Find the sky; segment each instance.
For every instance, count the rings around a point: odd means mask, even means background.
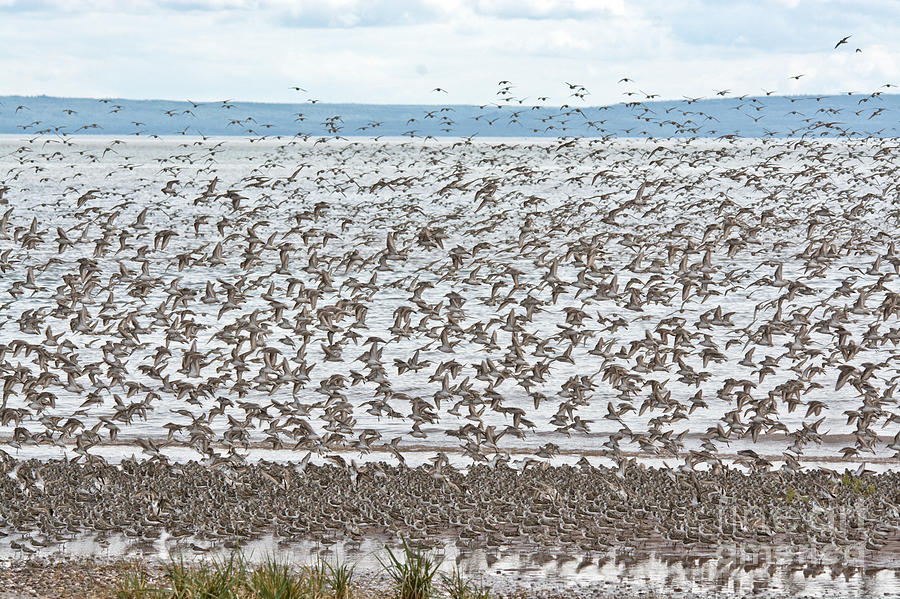
[[[509,81],[511,101],[532,104],[602,105],[659,95],[660,99],[750,94],[825,94],[874,91],[887,83],[900,85],[900,1],[699,0],[0,0],[0,94],[159,99],[355,102],[359,103],[484,104],[498,100],[499,81]],[[569,84],[585,87],[583,97],[573,97]],[[833,45],[849,34],[851,39],[835,50]]]

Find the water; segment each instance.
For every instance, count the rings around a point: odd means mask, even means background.
[[[430,549],[442,562],[439,571],[448,574],[455,568],[476,584],[490,587],[495,593],[564,591],[582,596],[649,593],[683,596],[714,597],[760,595],[770,597],[830,597],[834,596],[887,597],[900,595],[900,572],[893,561],[852,555],[807,552],[779,547],[736,548],[723,547],[714,552],[690,555],[661,548],[650,550],[614,550],[579,555],[536,547],[464,550],[449,543]],[[40,550],[32,557],[41,558],[92,556],[96,558],[138,557],[163,563],[198,560],[228,560],[234,550],[221,548],[199,554],[193,547],[204,547],[204,542],[193,539],[176,540],[164,536],[152,543],[137,541],[120,533],[96,537],[84,536],[67,543],[62,549]],[[359,543],[322,544],[310,542],[285,545],[272,538],[264,538],[243,546],[241,555],[251,563],[262,562],[274,555],[280,560],[295,564],[312,564],[317,558],[355,565],[356,578],[378,579],[384,577],[379,561],[387,558],[386,546],[399,551],[394,540],[368,539]],[[0,563],[18,558],[17,553],[8,549],[0,552]]]
[[[202,135],[247,137],[304,135],[334,137],[372,136],[457,138],[470,136],[515,138],[600,137],[689,137],[712,138],[732,134],[747,138],[796,137],[811,130],[816,136],[897,137],[895,115],[900,103],[900,94],[871,94],[769,96],[653,101],[632,101],[605,106],[591,106],[572,101],[561,107],[524,105],[498,98],[496,103],[481,105],[379,105],[375,104],[219,102],[77,98],[42,96],[0,96],[0,134],[63,134],[114,136],[186,135],[182,140]]]

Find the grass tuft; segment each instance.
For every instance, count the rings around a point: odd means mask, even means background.
[[[385,561],[377,557],[380,564],[387,572],[395,584],[396,599],[430,599],[434,591],[434,578],[443,560],[438,554],[418,548],[412,548],[404,538],[403,543],[403,562],[399,559],[389,547],[385,546],[389,555]]]
[[[165,565],[164,588],[152,587],[147,572],[136,563],[120,578],[115,595],[117,599],[353,599],[352,582],[355,566],[337,560],[331,563],[318,556],[313,563],[296,570],[288,563],[269,555],[262,564],[251,567],[241,554],[233,554],[230,558],[211,562],[187,563],[181,558]]]
[[[209,563],[202,563],[192,566],[186,566],[182,558],[179,562],[171,562],[166,569],[166,577],[171,585],[168,593],[163,595],[167,599],[240,599],[243,595],[243,591],[246,585],[247,573],[244,560],[241,556],[232,554],[227,560],[215,560]]]
[[[333,563],[326,563],[329,573],[329,578],[328,583],[333,593],[333,599],[352,599],[353,594],[352,587],[352,580],[355,566],[337,560]]]
[[[265,562],[253,569],[247,580],[246,587],[251,597],[255,599],[305,599],[306,597],[303,581],[287,563],[279,561],[273,557],[267,557]]]
[[[454,568],[450,574],[441,574],[442,587],[450,599],[489,599],[490,595],[490,589],[485,586],[475,585],[471,579],[464,578],[458,569]]]
[[[121,578],[116,589],[116,599],[161,599],[165,596],[163,590],[153,586],[152,585],[146,570],[137,561],[130,565],[127,572]]]
[[[307,599],[325,599],[328,594],[327,592],[329,579],[328,572],[328,564],[324,559],[317,555],[314,562],[303,566],[302,569],[302,587],[304,595]]]

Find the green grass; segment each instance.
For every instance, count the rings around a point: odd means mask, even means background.
[[[327,595],[328,576],[327,565],[324,559],[317,555],[313,564],[304,565],[301,569],[303,596],[309,599],[324,599]]]
[[[845,473],[841,479],[841,484],[844,486],[849,488],[852,492],[866,496],[870,496],[874,494],[876,490],[874,485],[869,482],[865,482],[862,478]]]
[[[804,495],[800,495],[798,491],[792,487],[787,489],[784,498],[787,503],[792,503],[795,501],[802,502],[808,505],[810,500],[808,496]]]
[[[253,566],[240,554],[234,554],[230,558],[208,562],[186,563],[183,559],[166,564],[164,575],[158,585],[153,585],[145,570],[136,566],[130,569],[119,581],[115,595],[117,599],[352,599],[354,566],[337,561],[330,563],[317,556],[313,563],[298,569],[269,555],[261,564]]]
[[[163,591],[157,587],[152,585],[147,572],[138,562],[130,563],[127,571],[121,578],[115,595],[117,599],[156,599],[164,596]]]
[[[334,563],[327,563],[329,574],[329,578],[328,583],[331,590],[333,599],[352,599],[353,594],[352,585],[352,579],[355,567],[344,562],[335,561]]]
[[[170,563],[166,570],[166,577],[171,586],[163,596],[167,599],[239,599],[246,596],[242,592],[246,586],[248,575],[243,557],[234,554],[226,560],[217,560],[186,566],[183,560]]]
[[[464,578],[457,568],[453,570],[449,575],[441,573],[441,580],[443,589],[450,599],[489,599],[490,595],[490,588],[483,586],[476,586],[472,580]]]
[[[225,559],[199,562],[172,561],[165,565],[164,574],[159,581],[153,581],[139,563],[131,564],[119,581],[115,595],[116,599],[354,599],[353,579],[355,566],[339,560],[327,561],[317,554],[313,562],[298,568],[271,555],[258,565],[253,565],[239,553]],[[449,574],[440,574],[440,589],[435,585],[443,558],[438,553],[411,546],[404,539],[401,551],[396,553],[385,545],[388,556],[376,558],[394,583],[394,599],[433,599],[439,595],[454,599],[489,599],[490,591],[487,587],[476,585],[455,569]]]
[[[389,547],[385,546],[389,556],[384,560],[378,557],[379,562],[393,580],[395,587],[396,599],[430,599],[434,593],[434,578],[443,560],[444,559],[435,553],[418,548],[413,548],[403,539],[403,546],[402,561]]]
[[[273,556],[267,558],[265,562],[253,569],[249,576],[245,586],[251,597],[262,599],[298,599],[306,596],[302,578],[296,575],[292,568],[287,563],[276,560]]]

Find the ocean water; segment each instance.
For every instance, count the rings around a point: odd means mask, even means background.
[[[484,105],[389,105],[298,102],[294,104],[230,101],[139,100],[116,98],[72,98],[45,96],[0,96],[0,134],[60,136],[79,135],[146,137],[154,135],[251,137],[280,136],[371,137],[375,136],[457,138],[467,137],[540,138],[579,137],[652,138],[690,137],[711,138],[729,135],[751,138],[824,137],[889,138],[898,136],[896,113],[900,107],[900,95],[882,93],[884,89],[866,93],[819,96],[753,96],[675,99],[650,102],[640,94],[623,95],[623,102],[607,106],[592,106],[576,100],[562,106],[530,105],[489,97]],[[623,86],[623,93],[634,91]]]

